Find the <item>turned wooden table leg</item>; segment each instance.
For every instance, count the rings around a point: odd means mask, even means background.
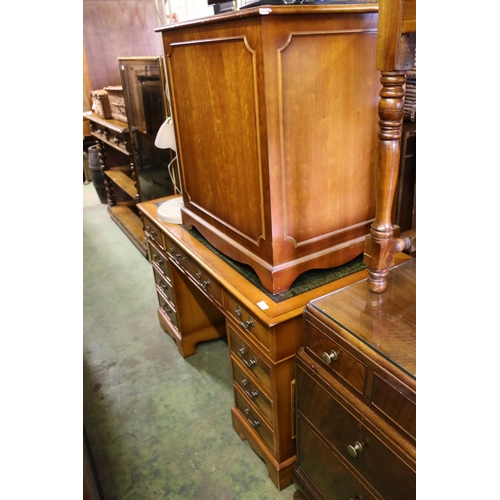
[[[392,207],[398,178],[400,158],[400,151],[404,110],[404,86],[406,79],[406,71],[381,72],[381,82],[382,86],[378,110],[380,119],[379,128],[378,163],[376,181],[376,216],[365,242],[364,261],[368,268],[368,288],[375,293],[381,293],[386,289],[388,269],[393,265],[395,253],[404,249],[404,242],[393,238]]]

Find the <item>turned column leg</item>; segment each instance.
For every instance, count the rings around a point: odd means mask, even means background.
[[[97,141],[97,146],[98,156],[100,161],[101,169],[103,176],[104,184],[106,192],[109,207],[116,204],[114,197],[113,189],[110,184],[110,181],[105,173],[107,169],[106,156],[105,147],[102,141]]]
[[[381,293],[386,289],[388,269],[393,265],[395,253],[402,250],[401,243],[393,237],[392,208],[399,173],[400,151],[404,110],[404,85],[406,80],[405,71],[392,71],[390,72],[382,72],[380,81],[382,85],[378,110],[379,114],[379,129],[378,162],[376,180],[376,216],[365,242],[364,261],[368,268],[368,288],[375,293]]]

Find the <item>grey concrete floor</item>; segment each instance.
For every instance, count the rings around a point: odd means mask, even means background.
[[[266,465],[252,450],[246,441],[242,441],[232,427],[230,409],[234,404],[227,342],[223,339],[198,344],[196,355],[183,359],[179,353],[174,342],[159,326],[156,310],[157,301],[152,271],[149,263],[108,215],[105,204],[101,204],[91,182],[83,187],[83,419],[105,500],[201,499],[216,500],[292,499],[296,490],[293,485],[279,492],[269,478]]]

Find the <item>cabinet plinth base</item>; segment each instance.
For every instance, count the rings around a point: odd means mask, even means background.
[[[326,269],[342,265],[352,260],[363,253],[366,237],[369,232],[369,228],[372,221],[367,222],[364,231],[358,236],[340,244],[334,245],[320,251],[287,261],[275,266],[266,262],[260,257],[237,243],[232,239],[219,231],[213,226],[202,220],[187,208],[183,207],[181,211],[183,225],[190,229],[194,227],[205,239],[219,251],[231,259],[249,266],[254,270],[260,280],[263,287],[271,294],[278,294],[289,290],[296,278],[305,272],[314,269]]]
[[[254,452],[267,464],[269,477],[278,489],[282,490],[293,483],[292,475],[294,466],[296,459],[295,455],[284,462],[278,463],[267,448],[265,448],[261,441],[257,436],[255,432],[248,425],[237,409],[234,406],[231,410],[232,416],[233,427],[242,440],[247,440]]]

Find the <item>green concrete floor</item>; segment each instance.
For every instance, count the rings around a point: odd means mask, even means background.
[[[147,500],[160,499],[183,500],[187,499],[214,500],[292,499],[296,490],[293,485],[279,492],[269,478],[266,465],[232,429],[230,409],[234,405],[227,342],[223,339],[198,344],[196,355],[182,359],[174,342],[159,326],[156,310],[157,301],[152,271],[149,263],[108,215],[105,205],[100,203],[92,183],[83,187],[83,420],[105,500]]]

